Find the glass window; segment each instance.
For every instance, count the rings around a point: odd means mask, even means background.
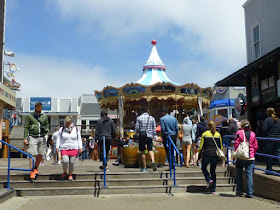
[[[97,121],[89,121],[90,129],[94,129],[97,123]]]
[[[65,116],[59,116],[59,124],[60,126],[64,126],[64,122]]]
[[[253,53],[254,59],[258,59],[261,55],[260,37],[260,34],[259,25],[255,26],[252,30],[254,31],[252,31],[253,35]]]
[[[82,129],[86,129],[86,121],[84,120],[81,121],[82,125]]]
[[[232,117],[235,118],[236,118],[236,115],[235,108],[232,108]]]
[[[218,114],[227,118],[228,118],[228,109],[219,109],[218,112]]]

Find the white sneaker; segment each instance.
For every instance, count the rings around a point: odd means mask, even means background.
[[[56,163],[59,165],[61,165],[61,162],[59,161]]]

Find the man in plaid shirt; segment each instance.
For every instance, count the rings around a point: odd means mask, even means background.
[[[138,117],[137,117],[135,129],[138,133],[138,134],[142,131],[146,131],[147,137],[141,138],[140,136],[139,141],[139,151],[141,151],[142,163],[142,168],[140,171],[144,172],[147,171],[146,162],[145,150],[147,144],[147,148],[152,161],[152,163],[153,171],[157,171],[157,167],[154,161],[154,154],[152,149],[153,147],[153,138],[156,133],[156,123],[154,117],[150,116],[147,112],[148,108],[147,106],[143,106],[142,108],[143,114],[142,114]]]

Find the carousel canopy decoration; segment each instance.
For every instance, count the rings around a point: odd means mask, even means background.
[[[140,79],[134,83],[127,84],[122,87],[118,88],[110,86],[104,87],[103,91],[95,91],[96,97],[101,107],[105,107],[111,109],[118,109],[118,98],[122,96],[124,99],[124,107],[129,106],[141,106],[141,101],[147,101],[147,102],[155,100],[166,101],[174,101],[183,107],[191,108],[198,108],[198,97],[202,97],[202,107],[209,107],[210,103],[210,99],[212,94],[212,90],[210,87],[202,88],[197,85],[193,83],[189,83],[184,85],[179,85],[178,83],[174,82],[167,77],[166,73],[166,68],[159,56],[156,47],[156,42],[154,39],[152,42],[153,47],[149,57],[146,63],[143,68],[143,73]]]

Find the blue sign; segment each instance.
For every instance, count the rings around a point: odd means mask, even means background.
[[[30,100],[30,111],[33,111],[35,109],[35,105],[37,102],[41,102],[42,104],[42,110],[49,111],[51,111],[51,97],[31,97]]]

